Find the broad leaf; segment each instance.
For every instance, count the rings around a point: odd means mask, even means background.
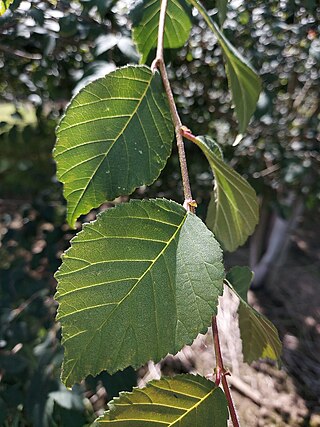
[[[4,14],[5,12],[13,2],[13,0],[0,0],[0,16]]]
[[[236,49],[225,36],[218,26],[212,19],[202,5],[198,0],[187,0],[200,12],[210,28],[217,38],[222,49],[224,58],[226,62],[226,70],[229,84],[232,94],[232,98],[235,106],[235,110],[239,125],[239,129],[240,135],[244,133],[247,127],[251,117],[255,110],[261,89],[261,82],[259,77],[248,62]]]
[[[247,294],[252,278],[252,274],[247,267],[234,267],[227,275],[227,283],[233,291],[239,298],[240,302],[238,310],[240,333],[242,341],[242,349],[245,362],[250,363],[261,358],[269,358],[278,361],[280,357],[282,349],[281,342],[276,329],[272,323],[264,316],[251,307],[243,296]]]
[[[115,399],[109,403],[109,410],[96,421],[99,426],[109,425],[113,426],[134,427],[151,427],[160,425],[164,427],[176,426],[183,427],[197,426],[206,427],[227,427],[228,412],[226,399],[221,389],[216,387],[212,382],[201,377],[188,374],[186,375],[179,375],[173,378],[164,378],[150,382],[145,388],[141,389],[136,388],[132,393],[122,393],[119,399]]]
[[[158,28],[160,13],[161,1],[149,0],[140,0],[136,5],[132,11],[131,16],[133,27],[133,38],[141,55],[140,63],[146,63],[150,51],[157,46],[158,32]],[[192,27],[191,18],[191,9],[184,0],[168,0],[165,23],[164,42],[164,48],[178,48],[183,46],[188,39]]]
[[[224,248],[229,251],[234,251],[238,246],[242,245],[253,232],[258,222],[259,216],[259,204],[254,190],[244,178],[231,168],[213,151],[215,148],[214,142],[208,137],[197,137],[194,142],[202,149],[208,160],[215,177],[215,184],[208,210],[206,222],[208,226],[214,233]]]
[[[59,180],[64,183],[64,195],[68,203],[68,222],[72,226],[80,215],[86,213],[106,200],[112,200],[118,196],[130,194],[135,188],[144,184],[150,184],[156,179],[163,168],[171,151],[173,135],[173,128],[167,99],[163,89],[161,79],[158,73],[153,74],[147,66],[129,66],[117,70],[87,85],[72,100],[57,130],[57,141],[54,154],[57,164]]]
[[[176,353],[186,344],[191,343],[198,333],[205,332],[216,309],[221,294],[224,273],[221,250],[213,235],[198,217],[186,211],[182,206],[172,201],[159,199],[150,201],[134,201],[103,212],[95,222],[85,225],[83,230],[73,239],[71,248],[64,254],[62,266],[56,274],[58,285],[57,299],[59,303],[58,319],[62,323],[65,352],[62,378],[68,386],[90,374],[94,375],[105,369],[111,374],[130,365],[137,368],[150,359],[158,361],[168,353]]]

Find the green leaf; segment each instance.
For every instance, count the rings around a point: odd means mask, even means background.
[[[87,85],[72,100],[57,130],[57,140],[54,155],[57,165],[57,172],[59,180],[64,183],[64,195],[68,203],[68,222],[72,227],[80,215],[86,213],[106,200],[112,200],[118,196],[130,194],[136,187],[153,182],[164,167],[171,151],[173,136],[173,126],[166,96],[158,73],[153,74],[147,66],[128,66],[117,70]]]
[[[239,131],[241,135],[245,132],[251,117],[255,110],[256,106],[261,90],[261,80],[249,63],[228,40],[218,26],[208,14],[206,10],[198,0],[188,0],[201,14],[217,38],[222,49],[224,58],[226,62],[226,71],[230,88],[232,93],[232,98],[235,106],[235,110],[239,125]]]
[[[219,19],[220,26],[222,27],[223,24],[226,18],[227,14],[228,0],[216,0],[216,5],[218,9]]]
[[[221,294],[224,274],[221,250],[213,235],[198,217],[186,211],[182,206],[172,201],[159,199],[148,201],[134,201],[103,212],[95,222],[85,225],[83,230],[73,239],[71,248],[64,254],[62,266],[56,274],[58,285],[57,299],[59,303],[58,319],[62,325],[65,353],[62,378],[68,386],[90,374],[95,375],[104,369],[111,373],[130,365],[136,368],[151,359],[158,361],[168,353],[177,353],[183,345],[191,343],[198,333],[205,332],[216,309]]]
[[[226,164],[213,150],[213,142],[208,136],[203,137],[197,137],[194,142],[199,146],[206,156],[214,174],[215,178],[215,184],[208,210],[206,222],[208,226],[213,232],[224,248],[229,251],[234,251],[238,246],[242,245],[253,232],[259,220],[259,206],[255,191],[244,178]]]
[[[153,0],[143,0],[138,2],[132,11],[130,16],[132,20],[133,28],[133,39],[137,46],[138,50],[142,54],[140,63],[146,63],[150,51],[157,46],[158,32],[158,27],[160,14],[161,2]],[[165,23],[164,42],[164,48],[178,48],[183,46],[188,39],[192,27],[191,18],[191,9],[184,0],[168,0]]]
[[[141,389],[135,388],[132,393],[122,393],[119,399],[115,399],[109,403],[109,410],[104,415],[97,419],[97,424],[103,426],[108,424],[112,426],[134,427],[149,427],[161,425],[164,427],[174,426],[185,427],[195,426],[208,427],[227,427],[228,412],[226,399],[221,389],[211,382],[202,377],[187,374],[185,375],[179,375],[173,378],[164,378],[150,382],[145,388]]]
[[[282,347],[276,328],[266,317],[259,313],[246,302],[246,297],[252,278],[252,274],[247,267],[234,267],[227,275],[227,282],[232,291],[237,295],[240,300],[238,311],[240,332],[242,343],[243,358],[245,362],[250,363],[261,358],[267,358],[278,361],[280,358]]]
[[[9,7],[13,2],[13,0],[0,0],[0,16],[4,14]]]
[[[253,279],[254,273],[246,266],[234,266],[227,272],[226,278],[233,286],[236,290],[240,298],[247,302],[247,294]]]

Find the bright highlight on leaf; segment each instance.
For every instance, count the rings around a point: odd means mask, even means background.
[[[0,0],[0,16],[4,14],[5,12],[13,2],[13,0]]]
[[[225,163],[217,152],[215,142],[207,137],[197,137],[194,142],[199,146],[206,156],[212,169],[215,179],[215,184],[208,210],[206,222],[224,248],[229,251],[234,251],[238,246],[242,245],[253,232],[258,222],[259,216],[259,207],[257,198],[254,189],[249,185],[247,181]]]
[[[155,0],[140,0],[131,12],[131,16],[133,27],[133,39],[136,44],[138,49],[142,56],[140,62],[145,64],[151,50],[157,46],[159,18],[160,16],[161,1]],[[191,18],[191,9],[184,0],[168,0],[165,23],[164,42],[164,48],[178,48],[183,46],[188,39],[192,27]]]
[[[186,375],[179,375],[173,378],[163,378],[158,381],[152,381],[145,388],[141,389],[135,388],[133,392],[129,393],[121,393],[120,397],[115,399],[107,405],[111,408],[101,417],[97,421],[98,426],[103,426],[108,425],[113,426],[134,427],[152,427],[156,426],[171,427],[193,427],[197,426],[206,427],[227,427],[228,412],[226,399],[221,389],[216,387],[212,382],[201,377],[188,374]]]
[[[221,250],[213,235],[198,217],[186,211],[180,204],[162,199],[147,201],[134,201],[103,212],[95,222],[84,225],[84,229],[73,239],[71,248],[64,254],[62,266],[56,274],[58,285],[57,299],[59,303],[58,319],[62,324],[65,352],[62,378],[68,386],[90,374],[95,375],[104,369],[111,373],[129,366],[138,367],[150,359],[158,361],[168,353],[176,353],[186,344],[191,343],[198,333],[204,333],[209,325],[212,315],[216,313],[218,298],[221,294],[224,274]]]
[[[107,200],[112,200],[118,196],[132,193],[137,187],[145,184],[149,185],[157,178],[164,167],[171,151],[173,136],[173,128],[167,99],[158,73],[153,74],[147,66],[129,66],[117,70],[87,85],[72,100],[57,130],[57,140],[54,156],[57,163],[57,174],[60,181],[64,183],[64,195],[68,203],[68,222],[72,227],[79,215],[87,213]]]
[[[251,117],[255,110],[256,106],[261,90],[261,82],[259,77],[248,62],[236,49],[225,36],[216,23],[214,22],[205,9],[198,0],[187,0],[200,12],[210,28],[217,38],[222,49],[224,58],[226,62],[226,71],[230,88],[232,93],[232,98],[235,106],[235,110],[239,125],[239,133],[242,134],[245,132]],[[221,1],[222,5],[225,2]]]
[[[246,297],[253,275],[249,268],[245,267],[233,267],[228,273],[226,278],[231,289],[239,298],[240,302],[238,310],[240,333],[242,341],[242,349],[245,362],[250,363],[261,358],[267,358],[278,361],[280,358],[282,347],[276,328],[266,317],[259,313],[247,303]]]

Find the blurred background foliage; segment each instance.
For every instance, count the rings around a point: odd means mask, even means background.
[[[104,0],[46,1],[37,0],[27,1],[15,0],[12,6],[0,19],[0,317],[0,426],[83,426],[92,422],[95,411],[99,411],[108,399],[136,383],[136,374],[131,370],[111,378],[105,373],[67,391],[59,381],[59,371],[62,358],[59,327],[54,323],[56,305],[53,299],[55,284],[53,274],[59,266],[61,256],[73,234],[65,224],[65,207],[51,154],[55,138],[54,129],[63,110],[73,94],[89,81],[128,63],[137,63],[139,58],[130,37],[129,1]],[[252,261],[255,267],[267,246],[266,235],[270,235],[270,224],[276,216],[290,222],[296,211],[300,214],[304,209],[315,210],[320,198],[320,120],[319,84],[320,80],[320,7],[317,0],[245,1],[233,0],[229,2],[227,18],[223,28],[228,38],[250,61],[261,76],[264,88],[254,117],[240,144],[233,146],[237,131],[220,50],[215,38],[198,16],[194,15],[194,26],[188,42],[181,50],[165,52],[172,84],[183,123],[191,128],[194,134],[209,134],[221,145],[226,159],[248,178],[261,197],[266,219],[258,244],[261,253]],[[197,148],[188,143],[187,152],[194,194],[199,204],[198,212],[204,219],[213,178],[207,164]],[[164,196],[181,201],[182,196],[178,162],[175,152],[160,178],[149,188],[139,188],[133,197]],[[218,21],[214,0],[204,2]]]

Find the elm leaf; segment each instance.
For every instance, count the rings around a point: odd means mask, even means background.
[[[232,44],[226,37],[218,26],[209,15],[199,0],[188,0],[201,14],[209,27],[215,35],[222,49],[223,56],[226,63],[226,70],[229,86],[231,90],[233,103],[234,103],[236,115],[239,123],[239,131],[241,135],[245,132],[251,117],[255,110],[261,90],[261,82],[260,78],[250,64]]]
[[[63,262],[56,276],[58,283],[56,298],[59,303],[57,320],[61,322],[65,352],[62,379],[69,386],[90,374],[94,375],[105,369],[111,374],[130,365],[136,368],[151,359],[157,362],[168,353],[177,353],[183,345],[190,344],[199,333],[204,333],[209,325],[212,315],[216,314],[219,296],[222,292],[224,272],[221,250],[213,235],[199,218],[175,202],[162,199],[145,201],[134,200],[101,213],[96,221],[85,225],[83,229],[72,241],[72,246],[63,256]]]
[[[259,206],[257,197],[255,191],[243,177],[225,163],[217,152],[213,141],[208,136],[202,137],[196,137],[194,142],[199,146],[207,158],[215,178],[214,190],[209,204],[206,222],[210,230],[212,230],[219,241],[226,250],[233,251],[239,246],[245,243],[247,239],[253,232],[259,220]]]
[[[149,0],[140,0],[135,6],[130,15],[133,26],[133,39],[137,46],[138,50],[141,54],[141,63],[146,63],[151,50],[157,46],[159,18],[160,16],[161,1]],[[165,23],[164,42],[164,48],[179,48],[183,46],[188,39],[192,27],[191,16],[191,9],[184,0],[168,0]]]
[[[248,267],[240,267],[236,266],[229,271],[226,277],[228,286],[238,297],[240,301],[238,310],[240,334],[242,342],[242,349],[244,361],[250,363],[261,358],[268,358],[277,361],[280,359],[282,348],[278,333],[274,325],[265,317],[248,304],[246,297],[248,291],[252,280],[253,275]]]
[[[128,66],[116,70],[103,77],[88,84],[73,98],[57,129],[57,140],[54,155],[57,165],[57,176],[64,185],[64,195],[68,203],[68,222],[72,227],[78,217],[101,205],[105,200],[112,200],[121,195],[131,194],[138,186],[151,184],[157,178],[164,167],[171,152],[173,136],[173,126],[166,96],[158,73],[153,74],[147,66]]]
[[[115,399],[108,404],[109,410],[95,421],[98,426],[116,426],[120,425],[124,427],[151,427],[160,425],[164,427],[187,427],[191,426],[212,427],[227,427],[228,413],[227,402],[222,390],[213,383],[200,376],[194,376],[190,374],[178,375],[172,378],[164,378],[152,381],[145,387],[141,389],[135,388],[133,392],[129,393],[121,393],[120,397]]]

